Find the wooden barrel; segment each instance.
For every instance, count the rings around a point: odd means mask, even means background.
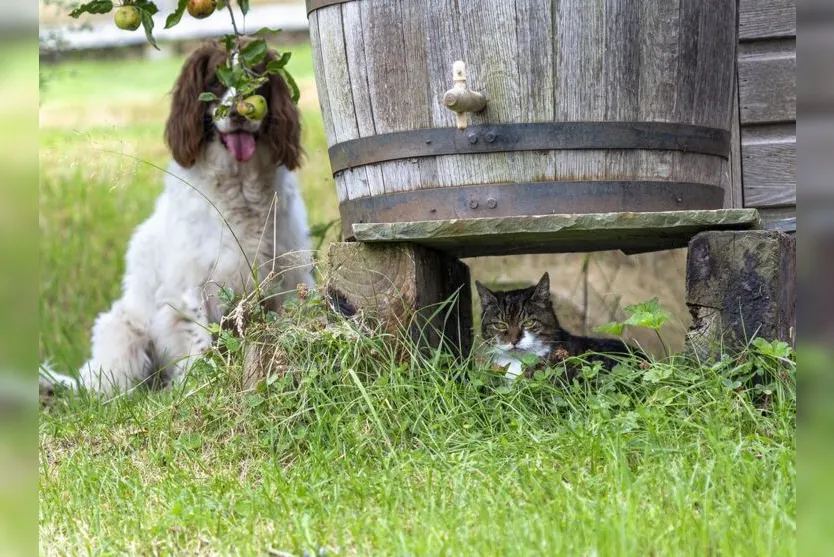
[[[392,222],[565,213],[721,209],[730,177],[728,164],[737,31],[736,0],[307,0],[316,80],[345,236],[352,237],[352,224],[360,222]],[[468,128],[456,128],[456,114],[444,105],[444,95],[452,86],[452,65],[459,59],[465,62],[469,88],[487,96],[486,109],[468,116]]]

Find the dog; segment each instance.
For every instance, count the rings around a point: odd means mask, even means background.
[[[224,287],[241,294],[259,287],[267,309],[277,310],[282,300],[281,292],[294,292],[297,284],[313,285],[311,251],[306,211],[293,170],[298,169],[302,156],[299,115],[286,82],[275,74],[257,91],[268,101],[268,114],[262,121],[249,121],[233,110],[220,120],[214,117],[219,104],[198,100],[201,93],[209,90],[222,100],[229,100],[236,94],[219,83],[214,70],[228,58],[225,49],[215,41],[199,46],[187,59],[174,86],[170,114],[165,127],[165,139],[173,158],[165,177],[165,186],[151,216],[136,229],[128,246],[121,298],[97,318],[92,329],[92,357],[79,369],[78,380],[46,370],[40,386],[57,383],[101,393],[124,391],[161,373],[167,382],[180,382],[194,360],[211,347],[210,323],[218,323],[229,308],[224,308],[219,290]],[[276,57],[271,52],[257,70]],[[255,285],[267,277],[278,277],[264,285]]]

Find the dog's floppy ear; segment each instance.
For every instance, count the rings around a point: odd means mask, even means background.
[[[291,170],[300,166],[302,151],[300,140],[300,116],[297,108],[292,101],[290,88],[281,76],[277,74],[270,74],[268,85],[268,104],[269,112],[265,120],[266,127],[265,135],[271,151],[274,162],[283,165]],[[276,59],[274,52],[270,51],[267,57],[266,63]]]
[[[206,134],[205,121],[208,116],[209,103],[199,100],[200,94],[206,90],[206,84],[216,70],[211,63],[218,51],[218,45],[209,42],[195,50],[187,59],[176,82],[172,97],[171,110],[165,129],[165,139],[174,159],[183,167],[191,167],[196,161]]]

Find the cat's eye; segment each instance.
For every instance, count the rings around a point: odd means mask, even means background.
[[[523,327],[528,329],[535,326],[536,322],[534,319],[528,318],[523,321],[522,324]]]
[[[498,331],[501,332],[505,332],[508,330],[508,326],[504,323],[497,323],[492,326]]]

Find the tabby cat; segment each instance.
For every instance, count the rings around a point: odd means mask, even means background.
[[[508,291],[491,291],[476,280],[476,286],[481,300],[482,314],[481,330],[483,338],[493,353],[493,363],[506,369],[506,378],[511,381],[523,373],[522,357],[526,354],[533,354],[547,362],[553,363],[571,356],[578,356],[588,352],[626,355],[639,352],[619,340],[578,336],[572,334],[560,326],[550,299],[550,287],[549,274],[545,273],[536,286]],[[603,356],[593,355],[589,359],[601,360],[608,369],[616,363],[614,359]]]

